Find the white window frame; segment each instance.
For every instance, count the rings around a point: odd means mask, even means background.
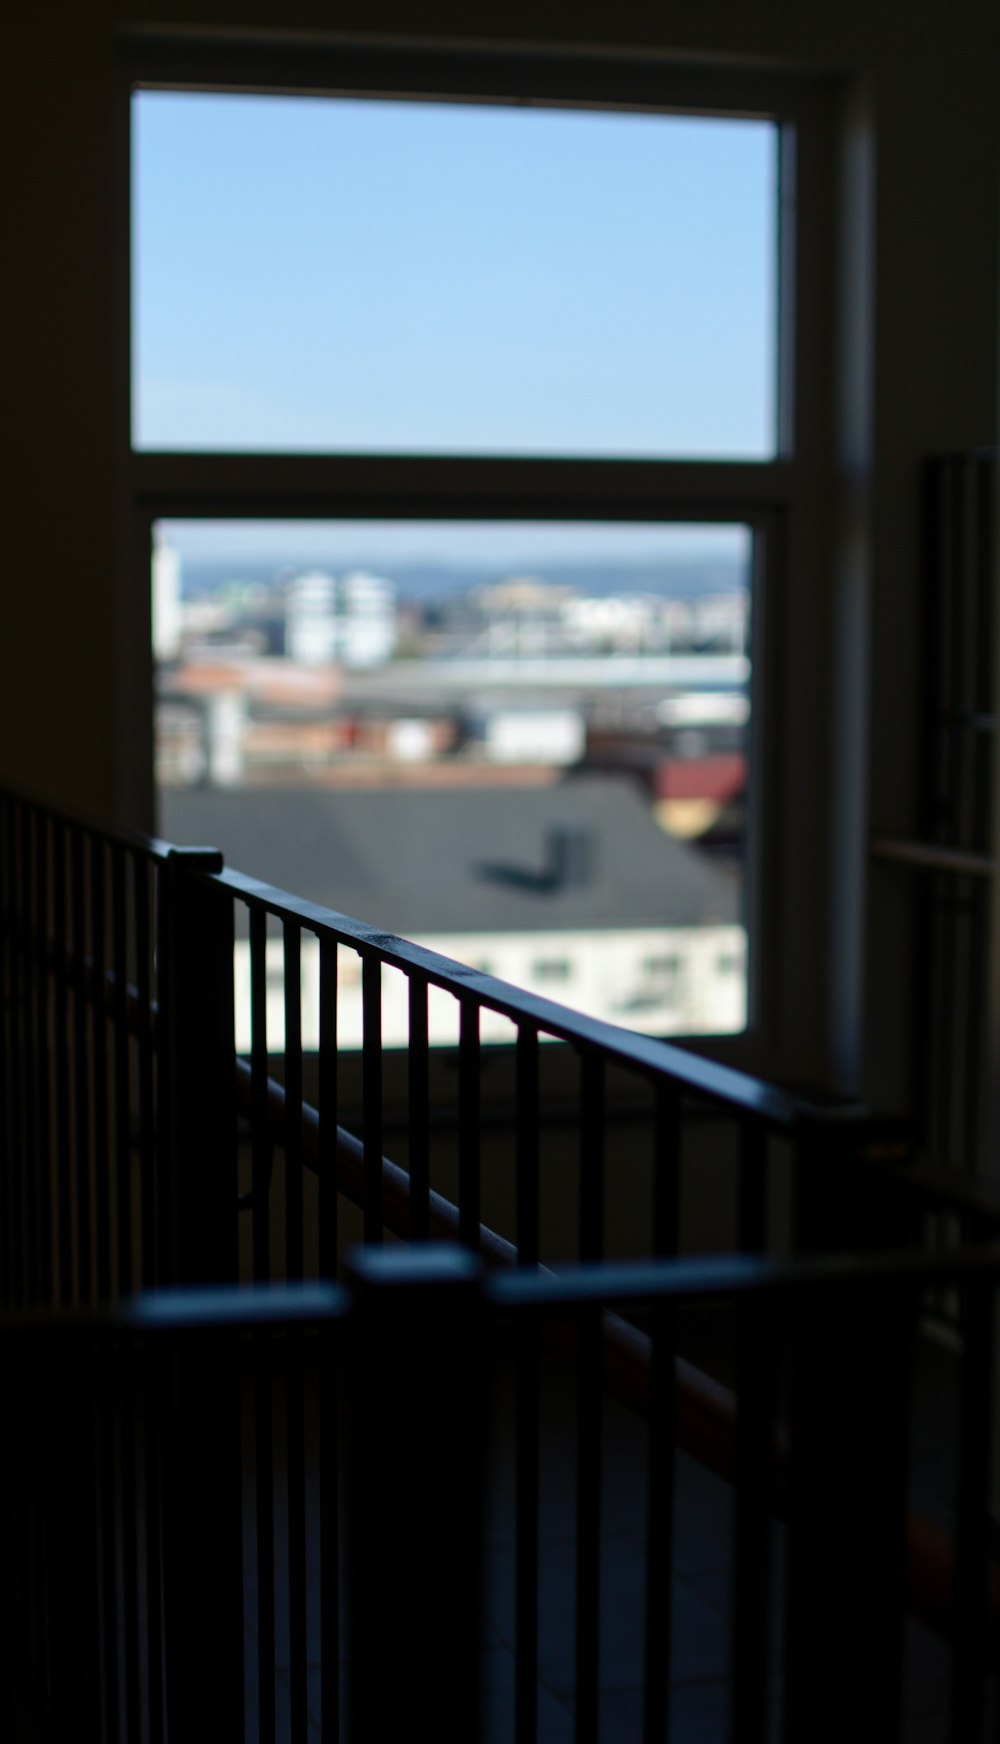
[[[835,265],[834,88],[798,74],[679,62],[668,57],[453,49],[351,42],[299,43],[162,39],[146,32],[123,45],[119,67],[119,152],[124,238],[130,230],[131,97],[137,88],[425,99],[768,119],[781,125],[777,456],[765,461],[579,459],[414,455],[163,452],[131,448],[131,244],[122,245],[120,267],[120,419],[124,631],[133,654],[134,685],[122,704],[133,761],[133,784],[152,829],[154,820],[150,563],[153,524],[160,519],[506,519],[553,521],[742,522],[753,530],[752,687],[744,908],[748,935],[748,1026],[740,1035],[685,1043],[746,1068],[790,1077],[820,1071],[830,995],[825,955],[831,897],[817,873],[832,826],[818,771],[830,753],[829,671],[810,684],[793,681],[797,667],[821,654],[825,610],[832,587],[831,516],[836,484],[834,459]],[[817,762],[813,778],[803,771],[803,750]]]

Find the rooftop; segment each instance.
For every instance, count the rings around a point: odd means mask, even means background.
[[[160,831],[170,841],[212,843],[222,849],[229,865],[356,918],[408,935],[727,924],[740,920],[739,879],[728,869],[662,831],[630,782],[612,776],[587,775],[552,786],[334,789],[314,787],[166,789],[160,795]]]

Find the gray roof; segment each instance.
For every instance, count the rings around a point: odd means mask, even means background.
[[[179,844],[212,844],[223,850],[227,865],[308,899],[406,937],[466,932],[703,925],[740,919],[739,880],[699,851],[665,834],[632,784],[615,776],[589,775],[550,786],[488,786],[337,789],[309,787],[163,790],[160,799],[160,834]],[[560,846],[568,874],[559,874]]]

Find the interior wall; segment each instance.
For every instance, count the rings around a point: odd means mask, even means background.
[[[832,740],[816,749],[816,782],[831,793],[833,896],[825,945],[831,967],[817,1065],[842,1084],[898,1102],[905,1089],[908,916],[897,873],[866,873],[867,832],[909,834],[914,817],[919,463],[928,452],[990,444],[997,428],[998,109],[995,86],[1000,10],[977,0],[955,0],[944,14],[927,0],[846,0],[837,8],[790,7],[785,0],[687,0],[667,8],[627,0],[612,6],[508,4],[473,27],[466,8],[441,0],[320,4],[313,0],[104,0],[103,4],[22,8],[6,29],[3,128],[6,329],[0,546],[5,569],[0,661],[0,779],[109,822],[142,826],[146,649],[140,645],[146,603],[129,600],[121,527],[127,480],[121,449],[122,249],[116,191],[122,167],[112,104],[116,43],[125,29],[268,31],[555,44],[777,62],[839,74],[855,97],[844,132],[843,231],[847,272],[837,291],[841,309],[839,499],[830,509],[841,551],[830,612]],[[870,255],[859,252],[868,221]]]

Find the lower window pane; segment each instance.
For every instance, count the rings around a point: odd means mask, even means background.
[[[750,702],[750,531],[746,526],[584,523],[161,521],[154,530],[153,582],[158,828],[169,840],[216,843],[234,867],[616,1024],[660,1035],[731,1034],[746,1027],[747,995],[744,858]],[[341,1045],[360,1045],[361,990],[352,952],[341,951]],[[384,1042],[406,1044],[406,988],[384,987]],[[454,1001],[442,996],[429,1010],[432,1043],[452,1043],[458,1034]],[[505,1040],[503,1022],[483,1016],[483,1040]],[[238,1023],[246,1030],[240,950],[237,946]]]

